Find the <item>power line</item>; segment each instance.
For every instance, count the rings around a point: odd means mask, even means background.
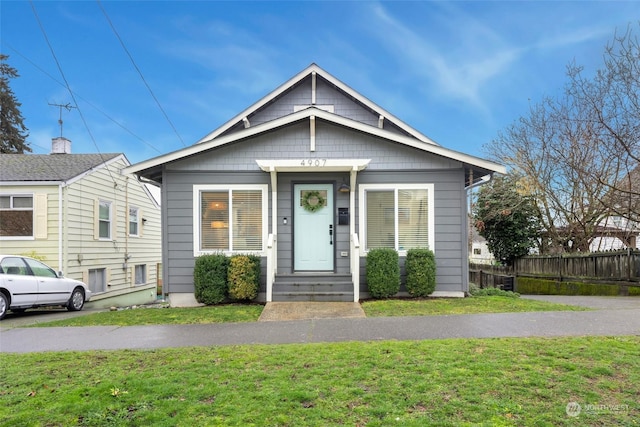
[[[33,0],[29,0],[34,14],[42,33],[49,48],[66,87],[72,98],[74,106],[78,111],[82,121],[103,163],[107,163],[106,162],[91,131],[83,114],[72,91],[52,46],[49,40],[35,7]],[[117,187],[117,182],[113,176],[109,167],[104,169],[106,169],[115,186],[113,187]]]
[[[122,39],[116,29],[114,25],[109,17],[100,0],[96,0],[101,10],[113,31],[127,55],[153,98],[167,121],[170,125],[180,141],[182,145],[186,147],[186,145],[172,122],[165,111],[149,85],[146,80],[143,74],[137,65]]]
[[[141,137],[110,116],[110,115],[100,108],[85,98],[75,92],[77,98],[83,100],[83,102],[87,104],[103,115],[108,119],[125,131],[160,154],[163,154],[158,148]],[[61,86],[66,88],[65,84],[61,82],[45,70],[12,46],[8,45],[9,48],[41,72],[47,76],[55,82]]]

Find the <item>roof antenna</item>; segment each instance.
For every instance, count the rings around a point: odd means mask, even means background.
[[[60,137],[63,137],[63,129],[62,110],[63,108],[67,110],[67,111],[71,111],[72,108],[77,108],[68,103],[66,105],[60,104],[55,104],[49,103],[47,104],[51,106],[58,107],[59,109],[59,118],[58,122],[60,127]]]

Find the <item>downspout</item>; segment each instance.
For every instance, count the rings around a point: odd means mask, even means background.
[[[63,265],[63,226],[62,222],[63,216],[63,191],[64,181],[58,185],[58,262],[59,270],[63,272],[67,270],[66,265],[67,264]]]
[[[125,209],[124,215],[125,221],[125,256],[124,265],[127,265],[127,271],[128,269],[128,261],[131,257],[128,251],[129,237],[129,213],[128,192],[128,188],[129,176],[125,176],[125,205],[124,209]],[[127,280],[131,278],[130,275],[127,279],[128,273],[125,269],[125,284]],[[131,283],[131,287],[135,285],[135,283]]]

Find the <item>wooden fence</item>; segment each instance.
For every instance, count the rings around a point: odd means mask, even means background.
[[[507,276],[513,278],[519,276],[551,279],[559,281],[589,281],[609,283],[625,282],[638,284],[640,280],[640,251],[634,250],[581,254],[565,254],[538,256],[530,256],[518,259],[513,266],[509,267],[469,263],[470,281],[482,287],[490,286],[503,287]]]

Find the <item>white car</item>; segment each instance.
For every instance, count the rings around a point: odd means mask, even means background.
[[[64,306],[70,311],[80,311],[91,296],[91,292],[85,283],[64,277],[45,264],[35,259],[16,255],[0,255],[0,320],[5,317],[8,310],[15,312],[21,312],[29,308],[44,306]]]

